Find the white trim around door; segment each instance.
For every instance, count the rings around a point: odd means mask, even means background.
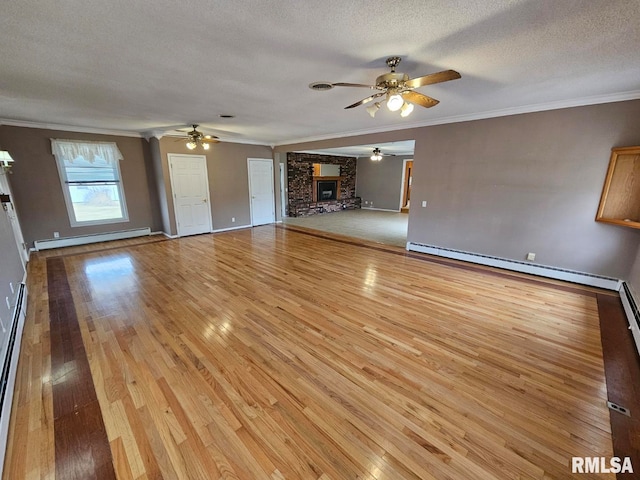
[[[283,218],[287,216],[286,208],[287,184],[285,176],[285,172],[286,166],[284,163],[279,163],[280,179],[280,186],[281,208],[281,215]]]
[[[168,159],[172,194],[177,231],[178,237],[212,232],[212,220],[206,160],[205,155],[173,154],[168,154]]]
[[[275,198],[273,159],[247,158],[249,190],[250,214],[252,227],[276,222],[275,221]]]

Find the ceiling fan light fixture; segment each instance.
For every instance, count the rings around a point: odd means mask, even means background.
[[[203,143],[202,146],[204,150],[208,150],[210,149],[210,145],[207,143]]]
[[[405,102],[401,108],[401,117],[406,117],[410,115],[414,109],[414,108],[413,104],[406,102]]]
[[[379,148],[375,148],[371,157],[369,158],[373,161],[380,161],[382,160],[382,156],[381,152]]]
[[[400,94],[394,93],[395,94],[390,94],[388,97],[387,103],[387,107],[390,111],[394,112],[399,110],[403,105],[404,104],[404,100]]]
[[[390,111],[395,112],[402,109],[401,116],[404,117],[408,116],[416,105],[426,108],[434,107],[439,101],[415,90],[419,87],[445,82],[461,78],[461,74],[453,70],[446,70],[413,78],[409,78],[406,73],[396,72],[397,67],[401,60],[400,56],[387,57],[386,64],[392,71],[378,76],[373,85],[369,84],[342,82],[333,83],[323,82],[316,82],[308,86],[313,89],[318,90],[329,89],[337,86],[344,87],[366,88],[378,92],[343,108],[347,110],[366,104],[381,97],[386,97],[382,101],[386,101],[387,107]],[[375,116],[378,109],[372,106],[366,109],[371,117]],[[404,102],[406,97],[410,102]]]
[[[194,150],[197,146],[197,143],[194,141],[192,140],[186,143],[186,147],[190,150]]]
[[[380,104],[379,102],[375,102],[375,103],[368,107],[366,107],[366,109],[369,114],[373,119],[380,108]]]

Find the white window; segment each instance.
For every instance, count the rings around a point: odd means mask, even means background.
[[[72,228],[74,226],[95,225],[128,221],[127,209],[120,175],[119,162],[123,158],[115,143],[52,139],[52,151],[56,159],[62,187]]]

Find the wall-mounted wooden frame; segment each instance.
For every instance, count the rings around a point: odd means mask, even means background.
[[[613,148],[597,214],[596,221],[640,229],[640,146],[626,147]]]

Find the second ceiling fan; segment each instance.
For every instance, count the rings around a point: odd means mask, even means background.
[[[209,150],[210,144],[215,143],[219,143],[220,141],[217,136],[210,135],[206,135],[196,129],[200,126],[197,124],[192,124],[192,130],[187,132],[182,131],[178,130],[186,134],[186,144],[187,148],[191,150],[195,149],[198,145],[202,146],[204,150]]]
[[[373,149],[373,152],[370,158],[373,161],[381,161],[383,157],[388,156],[395,156],[395,154],[392,154],[384,153],[380,150],[381,149],[377,147]]]

